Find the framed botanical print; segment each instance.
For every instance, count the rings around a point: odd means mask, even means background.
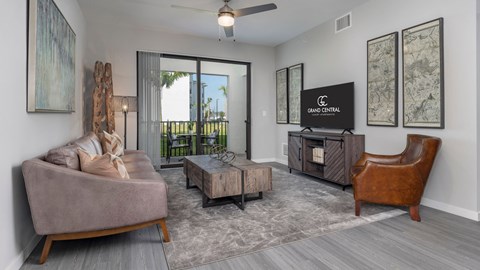
[[[300,124],[300,93],[303,89],[303,63],[298,64],[288,68],[288,109],[289,113],[288,116],[290,124]]]
[[[444,128],[444,73],[443,40],[443,18],[439,18],[422,24],[405,29],[402,32],[403,64],[403,127],[409,127],[436,128]]]
[[[288,124],[288,75],[287,68],[277,70],[276,75],[276,120],[278,124]]]
[[[398,110],[398,32],[395,32],[367,41],[367,125],[372,126],[385,126],[394,127],[398,126],[397,118]]]

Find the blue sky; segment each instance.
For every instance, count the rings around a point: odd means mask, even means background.
[[[224,85],[228,87],[228,76],[222,75],[218,75],[202,74],[201,79],[202,83],[208,84],[205,90],[205,103],[210,96],[212,99],[211,105],[211,109],[214,113],[216,109],[216,99],[218,99],[218,111],[222,111],[224,107],[224,104],[226,101],[222,91],[218,90],[220,86]]]

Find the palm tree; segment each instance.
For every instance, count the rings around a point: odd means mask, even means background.
[[[217,89],[220,90],[223,94],[225,98],[227,98],[228,90],[228,88],[224,85],[221,86]]]
[[[175,81],[183,77],[189,76],[190,74],[186,72],[168,71],[162,71],[161,74],[161,85],[162,89],[164,87],[169,88],[173,85]]]

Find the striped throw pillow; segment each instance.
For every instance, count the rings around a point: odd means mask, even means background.
[[[124,147],[122,138],[114,131],[112,131],[112,134],[106,133],[108,132],[103,131],[104,135],[102,139],[102,145],[103,153],[109,153],[116,156],[122,156],[124,153]]]

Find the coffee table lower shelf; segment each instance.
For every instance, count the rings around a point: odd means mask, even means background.
[[[187,189],[198,188],[202,193],[202,207],[205,208],[224,205],[232,203],[236,205],[239,209],[244,210],[246,202],[256,200],[263,199],[263,192],[258,192],[258,196],[252,196],[249,194],[245,194],[243,189],[241,195],[231,196],[213,199],[211,199],[202,191],[204,187],[204,180],[202,176],[202,183],[203,187],[201,189],[195,185],[190,185],[188,176],[186,179]],[[242,178],[242,186],[244,186],[244,181]]]

